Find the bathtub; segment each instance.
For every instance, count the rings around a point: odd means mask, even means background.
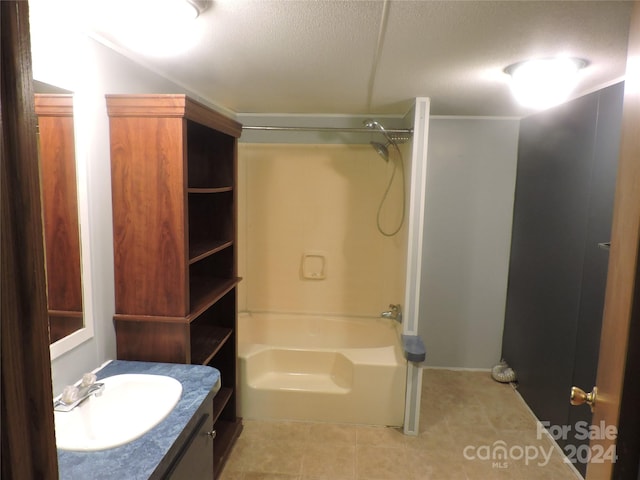
[[[378,318],[352,318],[264,313],[241,314],[238,318],[238,403],[241,416],[248,419],[263,419],[309,421],[374,425],[399,426],[403,425],[407,362],[403,356],[400,340],[400,325],[393,320]]]

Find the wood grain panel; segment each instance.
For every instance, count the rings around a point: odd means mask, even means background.
[[[107,95],[108,112],[110,117],[127,116],[150,117],[183,117],[237,138],[241,135],[242,129],[241,124],[191,99],[183,94],[146,94],[144,95]]]
[[[73,96],[70,94],[35,94],[35,108],[37,116],[54,116],[73,117]]]
[[[36,136],[36,117],[34,113],[28,3],[23,1],[1,1],[0,6],[0,71],[2,88],[0,95],[2,136],[1,145],[0,229],[1,321],[1,412],[1,478],[9,480],[43,480],[58,479],[58,474],[54,429],[51,374],[47,320],[46,292]]]
[[[49,335],[50,343],[53,343],[80,329],[84,326],[83,312],[65,312],[49,310]]]
[[[53,95],[42,96],[36,95],[38,120],[40,135],[40,161],[47,275],[48,301],[50,310],[82,311],[81,256],[78,217],[77,189],[74,136],[72,111],[67,108],[72,104],[72,100],[68,95],[53,102],[42,102],[52,99]],[[62,111],[56,111],[54,107],[59,107]]]
[[[115,322],[117,342],[117,359],[128,360],[177,363],[190,363],[191,352],[189,334],[189,324],[183,321],[171,322],[150,322],[146,320],[123,320],[116,318]]]
[[[188,288],[186,277],[188,254],[186,226],[186,191],[183,154],[183,120],[178,118],[115,117],[110,119],[111,137],[112,187],[113,197],[116,313],[139,315],[184,316],[189,312]]]
[[[597,378],[598,395],[592,423],[598,425],[602,422],[609,426],[618,426],[626,373],[630,326],[632,321],[638,322],[638,309],[634,310],[634,293],[638,279],[638,253],[640,238],[640,152],[640,137],[637,132],[640,121],[640,91],[636,88],[640,83],[640,72],[634,63],[640,55],[640,2],[636,1],[632,9],[623,115],[621,146],[617,180],[609,264]],[[586,479],[595,480],[612,478],[614,466],[611,462],[589,463]],[[616,439],[606,438],[592,441],[592,446],[599,445],[605,452],[616,444]],[[637,438],[638,431],[630,433]],[[634,407],[637,412],[637,401]]]

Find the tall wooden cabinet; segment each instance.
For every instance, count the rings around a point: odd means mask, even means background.
[[[121,359],[211,365],[221,372],[222,388],[214,400],[215,431],[214,452],[216,477],[242,427],[236,414],[237,298],[236,294],[237,278],[237,139],[241,133],[241,125],[183,95],[107,95],[107,106],[110,122],[114,241],[117,356]]]

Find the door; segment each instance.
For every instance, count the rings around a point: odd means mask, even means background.
[[[596,426],[612,427],[619,430],[617,439],[601,430],[591,442],[592,453],[607,452],[615,443],[620,457],[616,464],[593,456],[587,470],[587,480],[600,480],[612,478],[638,478],[638,394],[637,381],[631,378],[638,369],[638,342],[629,342],[630,332],[638,329],[640,301],[638,291],[640,276],[638,270],[638,248],[640,241],[640,101],[640,70],[636,64],[640,55],[640,3],[636,0],[632,11],[628,56],[624,102],[621,145],[617,181],[609,265],[596,385],[598,389],[592,424]]]

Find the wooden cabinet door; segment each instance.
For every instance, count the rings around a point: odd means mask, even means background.
[[[625,90],[619,165],[617,181],[609,265],[596,385],[598,390],[592,424],[618,428],[616,439],[603,433],[591,441],[591,452],[608,452],[613,446],[619,456],[615,464],[607,459],[593,457],[587,469],[586,480],[629,479],[638,479],[640,417],[637,412],[640,395],[637,378],[640,361],[640,346],[637,340],[640,327],[640,266],[638,259],[640,240],[640,145],[638,130],[640,123],[640,71],[635,64],[640,53],[640,2],[635,1],[631,18],[626,83],[630,88]],[[576,385],[589,391],[593,385]]]
[[[213,398],[209,395],[194,417],[196,423],[187,434],[171,469],[165,478],[169,480],[214,480],[214,440],[215,434],[213,430]]]

